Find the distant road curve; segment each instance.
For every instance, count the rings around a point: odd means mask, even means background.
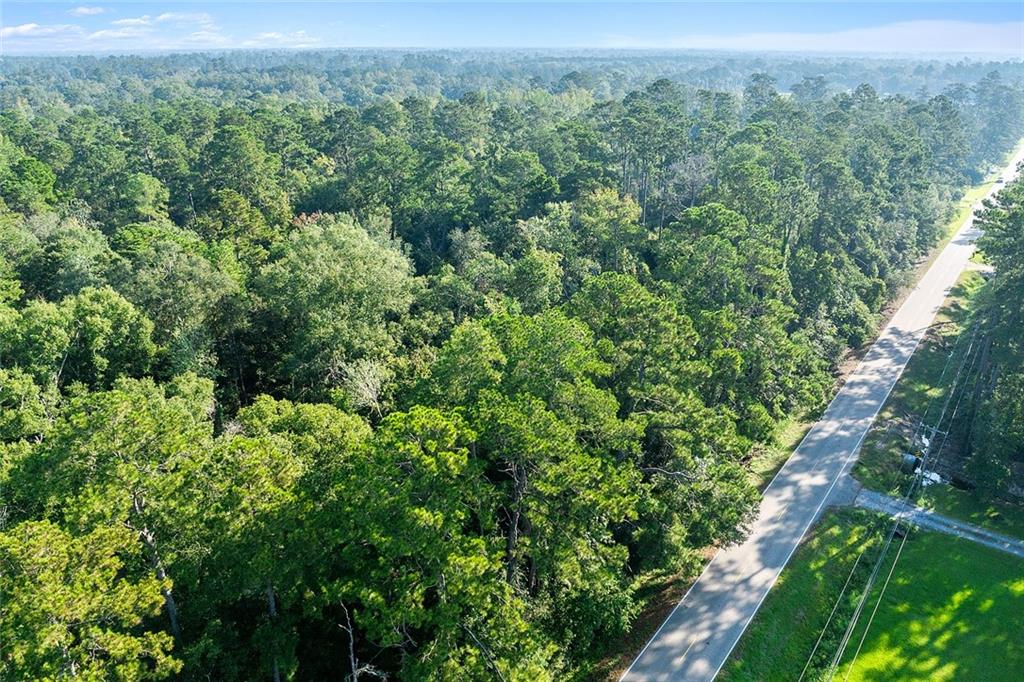
[[[973,214],[965,221],[881,333],[865,357],[765,491],[757,518],[745,542],[719,551],[621,678],[623,682],[706,681],[716,676],[806,532],[820,512],[834,486],[855,457],[866,434],[931,322],[971,257],[978,231],[973,227]],[[1001,176],[1007,181],[1015,176],[1017,164],[1024,160],[1024,149],[1019,149]],[[997,183],[992,192],[1005,186]]]

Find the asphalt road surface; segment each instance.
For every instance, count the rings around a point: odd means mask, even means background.
[[[701,681],[714,679],[801,540],[822,509],[833,487],[853,461],[862,441],[925,332],[971,257],[978,234],[969,217],[907,298],[824,413],[764,492],[757,519],[744,543],[720,550],[622,677],[623,682]],[[1024,156],[1021,149],[1001,176],[1008,182]]]

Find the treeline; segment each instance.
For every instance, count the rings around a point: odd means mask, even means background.
[[[190,85],[179,99],[125,104],[111,91],[97,107],[7,109],[0,114],[0,478],[5,522],[0,545],[0,671],[13,679],[89,675],[137,679],[315,679],[385,675],[408,679],[541,679],[585,674],[587,661],[626,631],[639,608],[637,587],[653,571],[693,569],[703,547],[740,538],[758,499],[743,466],[755,444],[770,440],[781,420],[823,404],[843,349],[869,339],[886,298],[935,239],[964,183],[1023,133],[1022,90],[992,74],[971,86],[928,98],[882,97],[867,85],[837,95],[780,96],[770,76],[755,74],[742,93],[685,91],[666,79],[599,105],[587,93],[378,98],[360,108],[321,102],[211,104]]]
[[[967,415],[958,425],[967,435],[966,469],[982,496],[1019,501],[1024,493],[1024,348],[1021,331],[1024,327],[1024,183],[1018,180],[997,193],[981,215],[979,222],[985,232],[978,245],[995,269],[995,276],[986,287],[979,315],[984,339],[973,394],[968,401]]]
[[[102,107],[114,100],[136,103],[174,100],[193,92],[220,106],[247,100],[343,102],[361,108],[383,96],[399,101],[409,96],[456,99],[469,92],[522,94],[538,90],[559,94],[575,90],[601,100],[618,99],[657,80],[666,78],[691,93],[703,88],[738,93],[745,87],[750,73],[764,73],[779,82],[781,91],[797,94],[820,91],[826,96],[852,90],[867,82],[884,94],[918,97],[938,94],[958,85],[976,83],[995,69],[1013,84],[1024,80],[1024,66],[1018,59],[995,62],[977,59],[914,59],[650,50],[348,50],[326,49],[302,52],[270,50],[172,54],[150,56],[6,57],[0,75],[0,106]]]

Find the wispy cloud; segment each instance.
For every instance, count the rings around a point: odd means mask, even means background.
[[[171,22],[180,24],[185,23],[191,23],[204,26],[208,26],[216,24],[210,14],[204,12],[194,13],[166,12],[157,16],[154,21],[158,23]]]
[[[1007,53],[1024,54],[1024,22],[988,23],[939,20],[918,20],[842,31],[813,33],[783,32],[766,32],[726,35],[692,34],[661,40],[644,39],[627,36],[609,36],[605,42],[608,47],[708,49],[712,50],[853,53]]]
[[[0,28],[0,38],[50,36],[54,35],[81,32],[81,26],[67,24],[43,25],[35,23],[28,23],[19,25]]]
[[[103,40],[115,40],[120,41],[128,39],[144,38],[152,35],[152,31],[144,27],[129,26],[110,29],[104,29],[88,34],[87,39],[92,41]]]
[[[849,0],[767,3],[757,0],[710,2],[641,2],[589,0],[578,2],[450,2],[427,6],[418,3],[321,1],[317,2],[201,2],[197,0],[0,0],[4,8],[3,54],[201,49],[208,47],[415,46],[440,48],[478,45],[509,46],[668,48],[835,53],[978,54],[1024,55],[1024,19],[1019,10],[1021,1],[986,4],[983,13],[972,0],[945,2],[859,2]]]
[[[153,22],[152,18],[148,15],[143,15],[143,16],[132,18],[119,19],[111,22],[112,25],[119,26],[142,26],[151,25]]]
[[[204,12],[165,12],[154,15],[144,15],[113,20],[109,23],[109,27],[93,31],[84,36],[88,50],[160,50],[218,48],[238,47],[240,43],[224,33],[211,14]]]
[[[77,17],[88,16],[92,16],[106,13],[108,11],[105,7],[91,6],[78,6],[67,11],[68,14]]]
[[[194,13],[166,12],[156,16],[144,15],[136,17],[120,19],[111,22],[112,25],[121,26],[150,26],[158,24],[192,25],[207,28],[215,27],[216,23],[210,14],[203,12]]]
[[[251,38],[241,42],[240,47],[262,48],[275,47],[297,48],[314,47],[321,43],[320,38],[310,35],[305,29],[291,32],[265,32],[257,34]]]

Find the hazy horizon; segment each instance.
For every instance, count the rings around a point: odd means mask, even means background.
[[[7,2],[0,16],[0,55],[134,54],[249,49],[615,49],[915,56],[974,55],[981,57],[1024,58],[1024,4],[1015,2],[941,3],[660,2],[648,3],[606,2],[258,2],[115,2]]]

